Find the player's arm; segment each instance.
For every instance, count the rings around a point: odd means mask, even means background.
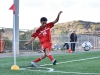
[[[31,35],[31,39],[27,42],[24,44],[27,45],[30,43],[38,36],[39,32],[37,29],[36,32]]]
[[[59,20],[60,14],[61,16],[62,11],[60,11],[57,16],[57,17],[53,22],[54,24],[58,22]]]
[[[30,37],[32,38],[27,42],[24,44],[27,45],[32,42],[35,38],[34,37]]]

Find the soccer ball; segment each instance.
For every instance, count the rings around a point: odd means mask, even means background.
[[[89,46],[85,46],[84,49],[85,51],[89,51],[90,49],[90,47]]]
[[[90,42],[86,41],[82,44],[82,48],[86,51],[89,51],[91,49],[92,45]]]

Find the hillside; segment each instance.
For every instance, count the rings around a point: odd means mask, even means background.
[[[59,23],[55,25],[52,29],[52,35],[55,36],[60,36],[58,35],[64,32],[69,33],[73,30],[73,29],[76,30],[77,35],[78,34],[88,34],[95,35],[96,33],[96,36],[100,36],[100,23],[98,22],[99,23],[86,21],[79,20],[77,21],[72,21],[64,23]],[[5,32],[4,35],[3,33],[4,37],[8,37],[11,41],[12,37],[12,32],[13,32],[11,28],[5,28]],[[31,35],[32,31],[34,31],[36,28],[32,30],[31,29],[30,33]],[[20,32],[20,36],[22,32],[22,34],[25,32],[21,31]],[[28,34],[27,34],[27,35],[31,36]],[[28,32],[29,32],[29,31],[28,30]]]
[[[3,36],[9,38],[7,39],[12,40],[13,36],[13,29],[11,28],[5,28],[4,31]],[[23,33],[23,31],[19,31],[19,34]]]
[[[92,22],[79,20],[78,21],[74,21],[63,23],[56,24],[53,29],[52,29],[54,34],[58,34],[62,32],[62,31],[66,31],[70,33],[72,30],[76,30],[76,33],[79,34],[84,34],[89,33],[93,34],[97,32],[100,32],[100,23]]]

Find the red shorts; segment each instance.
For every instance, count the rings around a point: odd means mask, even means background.
[[[52,43],[48,42],[46,42],[42,44],[42,48],[43,52],[47,47],[51,52],[52,48]]]

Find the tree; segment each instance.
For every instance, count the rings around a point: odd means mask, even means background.
[[[4,34],[4,31],[5,33],[4,28],[0,28],[0,34],[1,36],[3,32]]]

